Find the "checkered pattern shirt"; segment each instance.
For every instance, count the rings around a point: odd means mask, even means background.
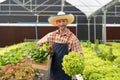
[[[74,51],[78,53],[82,53],[82,51],[80,43],[77,37],[68,29],[67,29],[66,33],[65,33],[62,35],[59,34],[59,30],[54,31],[49,33],[41,39],[39,40],[37,44],[41,45],[42,44],[46,42],[50,42],[49,43],[51,46],[52,47],[54,43],[67,43],[68,45],[68,51]]]

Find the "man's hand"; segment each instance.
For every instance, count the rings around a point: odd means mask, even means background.
[[[81,57],[84,58],[84,54],[83,53],[79,53],[83,56]]]
[[[50,47],[50,49],[46,51],[50,54],[48,55],[53,55],[54,51],[52,50],[54,49]]]

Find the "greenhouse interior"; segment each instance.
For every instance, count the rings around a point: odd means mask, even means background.
[[[120,0],[0,0],[0,80],[120,80],[120,23]],[[58,30],[60,34],[60,28],[57,23],[61,22],[57,19],[55,23],[58,25],[54,25],[50,23],[50,18],[54,18],[55,16],[59,16],[57,12],[61,12],[65,13],[64,15],[60,15],[60,17],[65,15],[70,14],[74,16],[74,20],[69,24],[67,18],[59,20],[67,20],[67,29],[73,34],[71,39],[71,35],[67,37],[65,42],[62,42],[64,37],[59,36],[58,33],[54,34],[53,31]],[[62,54],[62,50],[57,47],[57,50],[54,46],[58,40],[62,40],[59,44],[63,45],[67,44],[67,49],[65,54]],[[53,64],[56,66],[60,66],[60,71],[57,69],[53,75],[52,70]],[[54,64],[56,62],[61,60],[60,65]],[[52,42],[52,39],[57,40]],[[60,55],[55,53],[61,53]],[[59,55],[60,57],[55,58]],[[61,59],[61,54],[63,55]],[[50,35],[51,32],[53,35]],[[54,36],[57,37],[54,39]],[[72,79],[68,79],[68,77]],[[53,60],[56,59],[56,61]],[[78,55],[81,54],[83,55]]]

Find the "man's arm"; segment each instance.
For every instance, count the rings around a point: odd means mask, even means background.
[[[36,47],[37,48],[39,48],[43,43],[48,42],[48,40],[49,34],[46,35],[37,42]]]
[[[84,56],[80,42],[77,38],[74,38],[72,42],[72,46],[71,51],[74,51],[81,54],[83,58]]]

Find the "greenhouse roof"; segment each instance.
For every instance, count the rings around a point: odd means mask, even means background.
[[[80,10],[88,17],[90,16],[94,13],[99,9],[107,4],[113,0],[66,0],[66,1]]]
[[[7,0],[0,0],[0,4],[1,3],[5,1]]]

